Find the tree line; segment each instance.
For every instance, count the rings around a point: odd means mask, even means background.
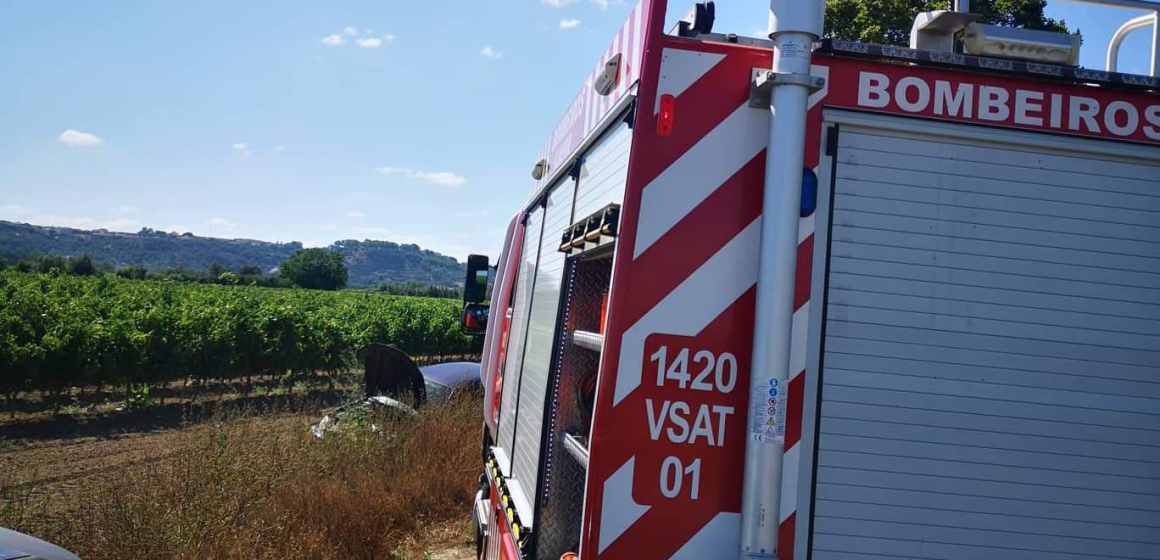
[[[95,262],[87,253],[76,256],[65,256],[50,254],[41,254],[10,261],[0,254],[0,270],[11,269],[17,272],[27,273],[58,274],[77,276],[99,276],[105,274],[112,274],[124,279],[141,280],[170,280],[179,282],[236,285],[252,285],[268,287],[294,287],[293,282],[276,274],[268,275],[257,265],[246,265],[232,271],[218,264],[211,265],[208,269],[201,271],[179,268],[152,271],[140,266],[128,266],[116,268]]]
[[[96,263],[112,265],[114,269],[136,264],[150,271],[177,269],[202,272],[216,263],[235,274],[242,266],[255,266],[269,274],[296,251],[304,248],[300,242],[275,243],[243,239],[223,239],[168,233],[145,228],[134,234],[98,230],[92,231],[14,223],[0,220],[0,253],[11,264],[40,255],[89,255]],[[454,258],[423,249],[415,245],[369,240],[339,240],[324,249],[342,254],[349,273],[348,284],[363,287],[373,287],[385,282],[416,281],[441,285],[454,285],[462,280],[463,268]]]
[[[827,0],[825,10],[825,35],[829,37],[846,40],[891,45],[908,46],[910,31],[917,14],[921,12],[952,9],[952,0]],[[1058,32],[1069,32],[1068,25],[1063,21],[1046,17],[1044,11],[1046,0],[970,0],[970,11],[981,16],[978,20],[982,23]]]
[[[98,276],[104,274],[113,274],[121,278],[133,280],[167,280],[186,283],[233,285],[285,288],[296,287],[319,289],[338,289],[345,286],[345,266],[338,254],[320,249],[299,250],[279,267],[266,272],[256,265],[245,265],[233,271],[215,263],[204,271],[177,269],[154,271],[138,266],[112,268],[96,263],[86,253],[74,258],[55,255],[41,255],[16,261],[10,268],[22,273],[62,274],[77,276]],[[462,298],[462,288],[413,281],[401,282],[385,282],[373,289],[383,294],[456,299]],[[0,272],[10,266],[4,255],[0,253]]]

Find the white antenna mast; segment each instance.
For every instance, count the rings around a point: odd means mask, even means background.
[[[767,150],[752,364],[748,424],[742,499],[740,555],[742,560],[775,558],[780,512],[784,434],[785,387],[788,377],[793,295],[794,290],[808,97],[818,82],[810,75],[813,44],[822,36],[824,0],[770,0],[769,35],[774,43],[773,65],[769,80],[773,85],[770,104],[771,115]],[[757,414],[767,410],[771,389],[778,390],[776,412],[763,419]],[[772,434],[765,433],[764,427],[771,418],[774,423]]]

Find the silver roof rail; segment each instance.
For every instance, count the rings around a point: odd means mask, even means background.
[[[1117,72],[1119,51],[1123,41],[1129,33],[1135,30],[1151,26],[1153,30],[1153,51],[1151,57],[1150,75],[1154,77],[1158,74],[1157,60],[1158,54],[1157,44],[1158,40],[1157,33],[1157,23],[1160,12],[1154,12],[1153,14],[1140,16],[1132,19],[1125,23],[1115,32],[1108,46],[1106,57],[1106,69],[1110,72]]]
[[[1151,60],[1148,74],[1156,78],[1160,73],[1160,2],[1155,2],[1143,0],[1070,0],[1079,3],[1150,11],[1151,13],[1130,20],[1118,29],[1109,43],[1106,56],[1107,71],[1116,73],[1118,66],[1118,57],[1120,46],[1127,35],[1132,31],[1150,26],[1152,27],[1152,37]]]

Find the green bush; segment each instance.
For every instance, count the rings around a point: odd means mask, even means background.
[[[99,273],[97,268],[90,256],[83,253],[80,257],[75,257],[68,260],[67,270],[69,274],[79,276],[93,276]]]
[[[298,286],[309,289],[336,290],[346,286],[348,278],[348,272],[344,264],[342,255],[338,253],[315,248],[296,251],[293,255],[282,263],[279,268],[281,276],[289,280]]]

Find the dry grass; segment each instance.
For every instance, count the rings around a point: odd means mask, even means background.
[[[479,398],[465,397],[444,406],[430,407],[414,418],[370,417],[363,428],[336,434],[320,442],[308,434],[305,421],[260,422],[243,415],[220,420],[212,429],[189,430],[170,459],[136,466],[100,479],[72,496],[74,515],[47,523],[35,511],[43,505],[19,493],[19,486],[0,473],[0,523],[56,542],[89,560],[140,558],[167,560],[216,558],[297,560],[421,558],[433,534],[459,531],[469,510],[479,468]]]

